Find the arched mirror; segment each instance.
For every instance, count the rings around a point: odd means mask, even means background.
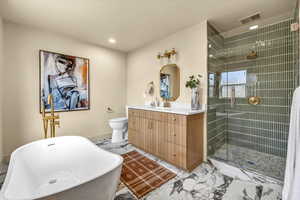
[[[180,72],[179,67],[175,64],[170,64],[163,66],[160,71],[160,95],[162,99],[169,101],[174,101],[179,97],[180,93]]]

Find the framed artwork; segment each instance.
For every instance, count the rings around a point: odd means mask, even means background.
[[[44,105],[46,113],[50,111],[50,104],[48,104],[48,95],[52,94],[53,98],[54,108],[55,112],[63,112],[72,111],[89,110],[90,108],[89,76],[89,59],[80,57],[66,55],[58,53],[51,52],[43,50],[39,50],[40,73],[40,113],[42,110],[42,105]]]

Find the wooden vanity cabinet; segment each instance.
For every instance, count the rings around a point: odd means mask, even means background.
[[[184,169],[190,171],[202,163],[203,159],[203,113],[191,115],[182,115],[162,112],[133,109],[129,109],[128,130],[128,137],[129,143],[166,161],[176,166]]]

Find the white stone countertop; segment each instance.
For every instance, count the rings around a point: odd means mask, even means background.
[[[181,107],[154,107],[146,105],[141,105],[139,106],[127,106],[128,109],[136,109],[145,110],[161,112],[177,114],[186,115],[191,115],[195,114],[207,112],[205,108],[197,110],[192,110],[191,108]],[[204,107],[203,105],[202,107]]]

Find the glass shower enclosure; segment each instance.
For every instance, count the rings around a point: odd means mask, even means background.
[[[293,92],[299,84],[299,31],[291,31],[291,24],[298,22],[298,13],[294,18],[289,19],[272,24],[259,27],[258,29],[227,37],[217,31],[212,25],[208,23],[208,111],[207,124],[208,156],[236,166],[258,172],[262,174],[282,180],[284,176],[285,164],[289,126],[290,111]]]

